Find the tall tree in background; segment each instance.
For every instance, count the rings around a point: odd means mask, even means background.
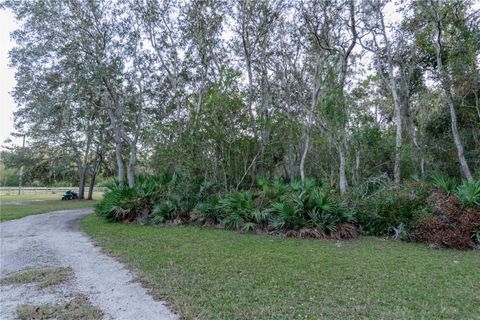
[[[382,0],[367,0],[364,4],[365,15],[364,16],[364,25],[369,32],[371,37],[368,45],[363,47],[374,53],[376,60],[380,63],[380,67],[385,64],[386,72],[386,79],[393,99],[395,119],[396,129],[395,150],[394,173],[394,184],[399,188],[401,180],[401,159],[403,139],[402,134],[402,108],[397,80],[397,75],[395,74],[394,53],[390,35],[385,22],[384,11],[388,1]],[[395,31],[390,30],[390,34]],[[381,75],[384,70],[380,70]]]
[[[467,30],[465,24],[468,23],[464,10],[465,10],[466,1],[458,1],[450,3],[446,3],[441,1],[430,0],[427,5],[420,5],[423,14],[427,19],[432,34],[431,38],[435,49],[437,75],[445,95],[450,112],[452,134],[462,175],[469,181],[474,180],[465,157],[464,147],[459,133],[456,108],[452,90],[452,75],[455,71],[455,59],[456,49],[461,52],[459,46],[469,44],[455,38],[460,35],[464,37]],[[473,56],[473,65],[468,59],[470,55],[463,53],[462,62],[468,65],[472,68],[475,68],[475,53]],[[448,59],[445,50],[445,42],[449,40],[452,47]],[[468,52],[468,48],[463,48],[467,50],[464,50]],[[449,27],[444,26],[448,24]]]
[[[371,180],[391,178],[398,188],[402,179],[442,170],[454,175],[459,161],[462,176],[470,180],[479,167],[480,125],[478,54],[478,20],[470,1],[405,1],[403,9],[391,1],[375,0],[290,1],[282,0],[236,1],[124,0],[12,1],[3,2],[23,23],[13,35],[18,45],[11,52],[12,63],[18,71],[14,96],[20,107],[15,116],[18,128],[25,131],[29,143],[35,150],[52,149],[51,165],[47,164],[48,152],[38,151],[42,158],[37,166],[25,165],[27,182],[40,177],[30,171],[49,172],[42,180],[49,182],[60,176],[79,184],[81,195],[86,184],[94,185],[101,167],[108,176],[115,173],[120,186],[134,186],[138,173],[181,172],[222,186],[225,191],[251,188],[258,179],[300,180],[304,184],[309,177],[327,181],[345,195],[349,185],[357,187]],[[7,159],[20,159],[13,148]],[[58,165],[62,156],[66,164]]]

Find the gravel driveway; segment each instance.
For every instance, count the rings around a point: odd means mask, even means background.
[[[0,223],[1,244],[0,265],[0,277],[4,277],[6,274],[27,268],[32,268],[48,266],[71,267],[74,273],[74,279],[66,283],[53,288],[39,289],[32,285],[1,285],[0,319],[14,319],[17,305],[24,303],[42,304],[43,303],[58,302],[67,294],[75,292],[86,294],[92,303],[104,312],[104,319],[128,319],[149,320],[177,319],[177,316],[170,312],[163,302],[154,300],[139,283],[135,281],[135,275],[114,259],[102,253],[80,229],[78,222],[79,218],[92,212],[92,209],[76,209],[29,216],[22,219],[4,222]]]

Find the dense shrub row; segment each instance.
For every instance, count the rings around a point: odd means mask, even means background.
[[[121,188],[118,184],[111,184],[103,200],[96,207],[96,212],[112,221],[168,224],[191,223],[209,226],[220,226],[228,229],[304,237],[346,239],[356,237],[358,233],[355,224],[353,211],[342,201],[312,181],[308,181],[303,185],[297,182],[288,185],[277,181],[269,182],[261,179],[253,191],[242,191],[222,194],[215,185],[201,179],[190,179],[177,173],[156,178],[149,176],[139,177],[138,182],[133,188],[125,187]]]
[[[348,239],[355,238],[360,234],[393,237],[397,239],[426,242],[437,246],[464,249],[478,247],[480,240],[480,181],[466,182],[457,187],[455,182],[439,175],[434,176],[431,183],[415,181],[406,183],[399,189],[394,188],[389,182],[380,180],[353,190],[349,197],[343,198],[326,185],[307,180],[303,185],[299,182],[285,183],[260,179],[255,187],[246,191],[223,192],[220,187],[201,178],[190,178],[188,174],[174,173],[159,177],[141,176],[134,188],[122,187],[114,183],[109,185],[109,190],[96,208],[97,213],[112,221],[175,225],[185,223],[243,231],[307,238]]]

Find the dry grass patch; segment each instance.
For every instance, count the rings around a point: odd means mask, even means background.
[[[47,267],[45,268],[35,268],[22,270],[8,275],[4,278],[0,280],[0,284],[9,284],[16,283],[18,284],[35,283],[41,288],[56,285],[63,283],[67,281],[73,276],[73,272],[71,268],[67,267]]]
[[[92,305],[88,298],[82,294],[76,293],[72,295],[71,300],[60,303],[38,305],[24,304],[17,307],[17,317],[22,320],[42,320],[46,319],[67,320],[93,320],[102,319],[103,313],[101,310]]]

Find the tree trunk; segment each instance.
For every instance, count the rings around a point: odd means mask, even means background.
[[[423,179],[425,175],[424,162],[425,164],[423,148],[420,145],[418,141],[417,134],[417,129],[414,125],[413,127],[412,132],[413,137],[412,137],[415,148],[416,147],[418,154],[420,162],[420,177]]]
[[[88,168],[88,158],[90,151],[92,136],[91,132],[87,138],[87,143],[85,151],[83,158],[83,160],[80,164],[80,166],[78,170],[79,172],[79,199],[84,199],[85,191],[85,179]]]
[[[292,143],[290,143],[289,146],[289,150],[287,159],[288,163],[287,169],[288,167],[288,173],[290,181],[290,182],[294,182],[296,177],[295,176],[295,159],[296,157],[294,153],[294,149]]]
[[[396,126],[396,139],[395,150],[394,173],[394,183],[396,187],[399,187],[401,182],[401,159],[402,137],[402,111],[401,104],[399,99],[395,77],[393,70],[393,62],[390,56],[390,53],[387,54],[389,55],[388,62],[390,85],[392,94],[394,102],[394,106]],[[390,50],[388,45],[388,50]]]
[[[360,182],[360,152],[357,150],[355,153],[355,161],[353,166],[352,175],[352,183],[355,183],[353,184],[358,185]]]
[[[129,159],[129,163],[127,169],[127,175],[128,183],[129,187],[133,187],[135,183],[136,168],[137,162],[137,152],[136,143],[135,145],[131,145],[130,155]]]
[[[102,78],[111,99],[111,103],[113,103],[113,106],[109,106],[107,110],[109,115],[110,120],[113,127],[115,146],[115,151],[117,166],[117,176],[120,187],[123,188],[125,184],[125,177],[123,159],[122,152],[123,154],[123,148],[122,144],[123,140],[122,133],[123,135],[123,108],[118,100],[118,97],[110,83],[104,76],[103,78]]]
[[[438,16],[436,18],[436,37],[435,46],[436,50],[437,70],[440,78],[441,84],[445,93],[449,107],[450,111],[451,121],[451,126],[454,143],[456,147],[458,159],[460,164],[461,173],[468,181],[472,181],[473,177],[470,170],[464,154],[464,150],[463,146],[458,129],[456,113],[454,102],[450,86],[450,78],[447,72],[444,68],[442,58],[443,53],[443,49],[441,41],[442,33],[442,26]]]
[[[393,97],[394,107],[394,113],[396,124],[396,140],[395,149],[394,172],[394,183],[397,188],[400,187],[401,179],[401,160],[402,138],[402,108],[400,98],[398,94],[398,89],[394,71],[393,59],[392,55],[390,42],[388,38],[385,26],[383,13],[380,8],[378,12],[378,19],[380,24],[381,30],[381,35],[385,44],[386,58],[387,66],[388,70],[389,86]],[[377,50],[380,51],[381,50],[377,44]]]
[[[312,99],[310,109],[308,113],[306,126],[305,131],[305,141],[300,163],[300,172],[302,186],[305,182],[305,163],[309,148],[310,140],[311,128],[315,109],[318,103],[318,100],[321,92],[322,86],[320,79],[320,75],[321,59],[320,54],[317,58],[315,70],[314,80],[314,84],[312,92]]]
[[[339,174],[340,194],[343,195],[346,193],[347,188],[347,184],[345,164],[345,153],[343,143],[341,143],[338,148],[340,161],[339,170]]]
[[[124,172],[124,167],[122,155],[123,148],[122,147],[122,141],[120,136],[119,141],[117,137],[115,139],[115,151],[117,166],[117,175],[118,181],[121,187],[123,187],[125,183]],[[115,133],[115,136],[117,136],[117,133]]]
[[[21,194],[21,190],[23,181],[23,174],[24,168],[23,163],[20,169],[19,178],[18,196],[19,195]],[[25,133],[23,136],[22,148],[22,152],[24,152],[25,144]]]
[[[90,182],[87,200],[93,200],[93,191],[95,183],[96,176],[100,168],[102,160],[103,160],[103,147],[98,146],[104,142],[100,142],[97,146],[97,148],[95,156],[91,173]]]
[[[305,138],[304,147],[300,163],[300,172],[301,182],[303,186],[305,182],[305,162],[309,147],[310,141],[310,130],[307,129],[305,133]]]
[[[358,35],[356,30],[355,9],[353,0],[351,0],[348,2],[350,14],[350,26],[352,35],[352,39],[347,49],[343,55],[340,73],[340,80],[339,84],[341,89],[340,105],[341,111],[348,115],[347,110],[345,95],[345,86],[348,68],[349,57],[354,47],[355,47]],[[340,160],[339,169],[340,191],[341,195],[346,194],[347,190],[348,184],[346,176],[346,168],[345,164],[346,162],[345,157],[346,149],[345,151],[346,145],[345,140],[346,132],[345,128],[346,124],[342,122],[340,130],[339,154]]]

